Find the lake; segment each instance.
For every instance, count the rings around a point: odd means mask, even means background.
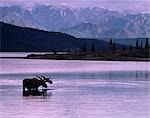
[[[71,60],[67,61],[55,60],[43,60],[21,59],[0,59],[0,118],[47,118],[45,117],[52,118],[113,118],[149,118],[150,116],[150,62],[136,62],[102,61],[75,61]],[[35,77],[35,75],[44,75],[53,79],[54,83],[48,87],[53,90],[50,90],[47,92],[48,96],[36,96],[22,97],[22,80],[25,78]]]

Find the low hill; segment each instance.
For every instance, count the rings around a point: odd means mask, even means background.
[[[53,50],[60,51],[65,51],[69,49],[74,50],[72,51],[78,50],[84,45],[86,46],[87,50],[90,50],[92,46],[93,45],[94,45],[96,50],[98,51],[103,50],[108,50],[109,48],[109,43],[104,41],[94,39],[90,39],[76,38],[67,34],[56,32],[50,32],[34,29],[28,28],[24,28],[0,22],[1,38],[1,51],[10,52],[19,52],[24,51],[28,52],[45,51],[55,51]],[[116,47],[117,49],[121,49],[125,46],[117,44],[116,43]]]

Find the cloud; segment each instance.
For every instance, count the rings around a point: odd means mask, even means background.
[[[129,10],[146,11],[150,11],[149,7],[150,5],[150,1],[148,0],[1,0],[0,2],[0,6],[11,5],[28,5],[26,6],[33,4],[31,5],[38,3],[38,4],[53,5],[62,5],[76,7],[92,7],[94,6],[99,7],[103,7],[118,10]]]

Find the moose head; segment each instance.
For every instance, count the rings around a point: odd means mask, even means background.
[[[43,80],[41,80],[41,85],[46,88],[47,88],[47,85],[45,81]]]
[[[53,83],[52,79],[48,78],[47,78],[44,76],[42,76],[40,77],[36,75],[39,79],[44,81],[45,83],[48,82],[49,84],[53,84]]]
[[[52,84],[53,82],[51,78],[47,78],[43,76],[41,76],[44,80],[44,81],[49,83]]]

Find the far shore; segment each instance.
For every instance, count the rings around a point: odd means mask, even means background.
[[[10,58],[8,59],[37,59],[44,60],[42,59],[47,60],[81,60],[98,61],[150,61],[149,50],[150,49],[141,49],[143,50],[139,49],[141,50],[130,50],[114,51],[97,52],[84,52],[76,53],[60,54],[56,54],[58,53],[52,54],[47,54],[49,53],[43,54],[31,54],[24,57],[0,57],[1,58],[6,59]]]

